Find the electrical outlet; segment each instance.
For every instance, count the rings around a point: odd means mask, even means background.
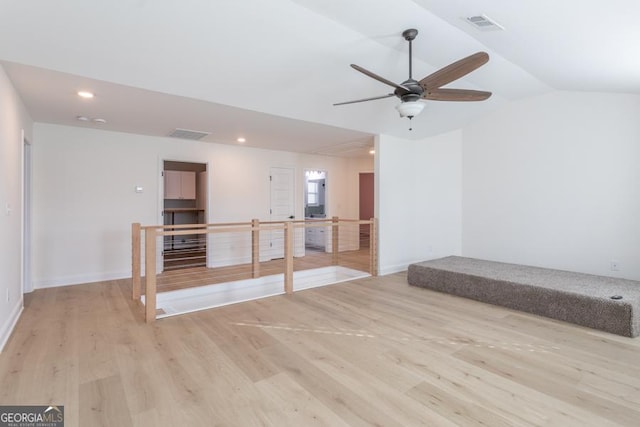
[[[610,265],[610,270],[613,271],[620,271],[620,264],[618,260],[611,260]]]

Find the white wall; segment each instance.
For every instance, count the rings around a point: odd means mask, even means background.
[[[558,92],[514,103],[472,124],[462,130],[416,141],[381,135],[376,139],[376,214],[380,222],[380,274],[400,271],[413,262],[453,254],[640,279],[640,177],[636,165],[640,163],[639,96]],[[306,168],[328,170],[328,215],[357,219],[358,172],[372,171],[371,159],[352,160],[255,149],[238,146],[186,141],[36,123],[34,132],[33,275],[36,288],[130,276],[130,223],[160,223],[161,198],[159,174],[162,160],[177,160],[209,163],[212,223],[254,218],[269,219],[269,171],[270,166],[295,167],[297,180],[298,217],[302,217],[303,173]],[[620,272],[609,271],[612,258],[620,262]],[[143,194],[133,192],[136,184],[146,188]]]
[[[132,221],[147,224],[161,224],[159,213],[161,209],[160,174],[162,159],[208,163],[209,174],[210,212],[209,222],[247,221],[253,218],[269,220],[269,168],[273,166],[296,168],[296,217],[303,218],[303,174],[305,169],[321,169],[329,171],[328,214],[348,218],[357,218],[358,200],[349,193],[362,165],[346,159],[255,149],[239,146],[162,138],[37,123],[34,127],[33,167],[34,171],[33,194],[34,238],[33,272],[35,288],[88,282],[130,276],[130,228]],[[134,186],[144,186],[144,193],[134,193]]]
[[[640,97],[636,95],[556,92],[514,103],[466,127],[463,133],[463,254],[467,256],[606,275],[640,279],[640,146]],[[620,272],[610,270],[610,260],[620,261]]]
[[[403,270],[411,263],[448,255],[459,255],[461,251],[461,159],[462,135],[460,130],[422,140],[412,141],[380,134],[376,142],[376,215],[379,219],[379,265],[381,275]]]
[[[22,222],[23,218],[22,201],[23,163],[23,129],[27,139],[31,139],[31,130],[32,122],[21,101],[2,67],[0,65],[0,234],[2,241],[0,248],[0,352],[18,319],[23,306],[21,279],[22,275]],[[7,206],[12,210],[7,212]]]

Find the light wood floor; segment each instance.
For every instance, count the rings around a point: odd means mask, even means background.
[[[26,297],[26,306],[15,331],[0,357],[0,404],[65,404],[66,426],[371,426],[639,426],[640,422],[640,339],[629,339],[406,285],[404,273],[349,282],[161,320],[150,326],[143,323],[142,308],[130,300],[129,281],[124,280],[35,291]]]

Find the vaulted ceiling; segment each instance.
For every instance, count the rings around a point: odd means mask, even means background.
[[[250,146],[305,152],[352,155],[370,143],[371,135],[381,133],[412,139],[456,129],[506,103],[554,90],[640,93],[640,57],[637,53],[640,31],[634,17],[640,16],[640,2],[629,0],[519,0],[268,0],[134,0],[109,2],[80,0],[42,1],[0,0],[0,61],[22,97],[35,121],[162,136],[177,127],[212,132],[203,140],[234,144],[237,136],[244,136]],[[402,82],[408,76],[408,46],[400,33],[410,27],[420,31],[413,45],[415,78],[419,79],[456,60],[481,50],[491,54],[489,63],[450,86],[491,91],[493,95],[487,102],[428,102],[423,113],[414,118],[410,132],[408,119],[400,119],[394,107],[399,101],[393,98],[336,107],[332,103],[387,94],[391,88],[348,67],[353,62],[393,81]],[[485,14],[503,27],[502,31],[480,31],[469,24],[464,18]],[[82,88],[96,92],[94,100],[81,100],[74,94]],[[107,120],[103,125],[75,120],[78,115]]]

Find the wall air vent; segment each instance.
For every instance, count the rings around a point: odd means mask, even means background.
[[[475,28],[481,31],[499,31],[504,30],[504,27],[497,23],[493,20],[484,14],[482,15],[473,16],[465,18],[466,21]]]
[[[205,132],[185,129],[177,128],[167,135],[170,137],[183,139],[194,140],[199,140],[210,134],[210,132]]]

